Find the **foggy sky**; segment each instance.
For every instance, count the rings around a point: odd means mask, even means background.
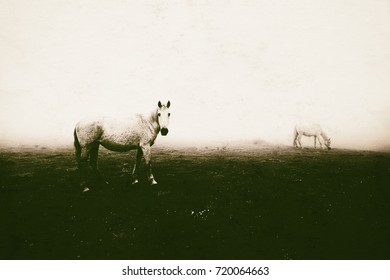
[[[274,143],[291,145],[294,124],[314,122],[323,125],[336,147],[375,149],[389,144],[390,135],[390,0],[362,0],[226,1],[171,1],[91,0],[69,1],[64,0],[12,1],[0,0],[0,141],[43,144],[52,143],[71,144],[74,125],[81,118],[101,115],[122,117],[136,113],[148,113],[156,107],[159,100],[163,102],[171,101],[171,122],[169,136],[158,138],[156,144],[261,139]]]

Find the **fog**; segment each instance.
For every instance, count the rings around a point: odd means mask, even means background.
[[[179,1],[83,0],[77,1],[53,0],[0,0],[1,7],[0,16],[0,143],[44,145],[71,144],[74,125],[81,118],[95,116],[109,116],[122,117],[136,113],[148,113],[156,107],[159,100],[163,102],[171,101],[171,119],[169,136],[157,138],[156,145],[188,144],[255,140],[260,139],[272,144],[292,145],[294,124],[315,122],[322,125],[332,139],[334,148],[375,149],[388,147],[390,134],[390,0],[362,0],[226,1]]]

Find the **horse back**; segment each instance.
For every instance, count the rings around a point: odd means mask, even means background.
[[[81,145],[87,145],[97,141],[100,144],[110,150],[119,151],[125,151],[137,148],[142,143],[149,143],[152,145],[157,135],[150,128],[146,119],[141,115],[137,115],[133,117],[125,120],[119,120],[108,118],[104,118],[93,121],[85,121],[79,122],[76,126],[76,131]]]
[[[295,133],[307,136],[317,136],[321,134],[322,130],[320,126],[316,124],[311,124],[313,125],[296,125],[295,128]]]

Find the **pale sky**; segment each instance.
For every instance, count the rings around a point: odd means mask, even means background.
[[[335,147],[373,149],[390,144],[390,0],[235,0],[149,1],[127,0],[0,0],[0,141],[37,144],[46,143],[72,143],[73,127],[78,120],[87,116],[124,116],[136,113],[148,113],[157,106],[158,101],[171,101],[171,119],[170,132],[166,138],[159,136],[156,143],[198,142],[261,139],[274,143],[292,145],[292,130],[296,123],[314,122],[322,125],[327,131]]]

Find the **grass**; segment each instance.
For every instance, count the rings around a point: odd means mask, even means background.
[[[271,147],[240,149],[155,148],[152,152],[154,174],[159,184],[151,188],[144,178],[137,186],[130,185],[130,174],[136,153],[116,153],[101,149],[99,162],[101,171],[110,184],[106,185],[95,181],[90,192],[82,193],[72,149],[47,149],[36,147],[19,149],[1,148],[0,153],[0,259],[390,259],[390,187],[390,154],[365,151],[296,149]]]

